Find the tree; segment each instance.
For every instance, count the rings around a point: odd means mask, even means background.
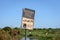
[[[8,26],[5,27],[1,30],[7,31],[5,32],[10,31],[11,31],[11,28]]]

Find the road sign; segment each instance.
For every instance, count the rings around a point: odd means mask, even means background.
[[[33,29],[34,24],[34,20],[35,10],[27,9],[29,8],[24,8],[23,10],[22,21],[22,28],[25,28],[24,25],[26,25],[26,30],[27,29],[31,29],[29,30]]]

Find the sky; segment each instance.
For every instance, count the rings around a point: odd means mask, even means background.
[[[22,16],[22,11],[23,13],[22,9],[24,8],[27,8],[35,10],[35,15],[34,24],[34,28],[60,28],[60,0],[0,0],[0,28],[2,28],[6,26],[15,27],[20,27],[21,26]]]

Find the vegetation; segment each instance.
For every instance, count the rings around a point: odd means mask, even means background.
[[[52,29],[53,28],[44,29],[46,28],[41,29],[39,28],[35,28],[32,30],[27,30],[27,36],[32,39],[33,38],[35,38],[39,40],[60,40],[60,28]],[[11,28],[8,26],[5,27],[1,29],[0,27],[0,40],[18,40],[22,38],[23,37],[25,37],[25,30],[20,28],[14,27],[16,28]]]

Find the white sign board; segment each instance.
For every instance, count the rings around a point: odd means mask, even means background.
[[[34,23],[34,18],[35,10],[33,10],[25,8],[26,9],[23,9],[22,21],[22,28],[31,29],[29,30],[33,29]],[[25,26],[24,27],[24,25],[25,25]]]

